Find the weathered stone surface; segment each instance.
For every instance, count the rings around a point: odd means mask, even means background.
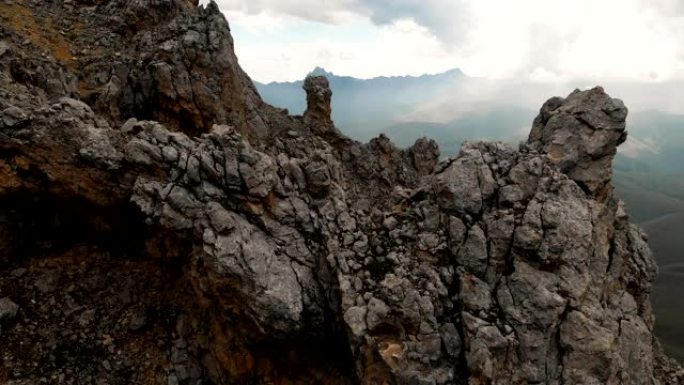
[[[20,307],[9,298],[5,297],[6,298],[0,298],[0,322],[13,320],[16,317]]]
[[[430,174],[439,161],[440,153],[437,143],[433,140],[422,138],[417,140],[410,150],[413,160],[413,164],[418,171],[424,174]]]
[[[617,146],[626,140],[625,121],[627,109],[621,100],[610,98],[600,87],[584,92],[577,90],[564,99],[554,98],[545,103],[539,115],[535,120],[529,139],[530,146],[547,154],[548,159],[579,184],[597,195],[610,181],[612,170],[612,160],[615,155]]]
[[[1,119],[0,119],[4,127],[11,128],[20,125],[28,120],[28,115],[24,111],[19,108],[14,106],[11,106],[0,112]]]
[[[303,115],[305,123],[309,125],[313,132],[322,133],[334,130],[334,124],[332,120],[332,109],[331,104],[332,92],[329,86],[328,80],[323,76],[308,76],[304,82],[303,88],[307,95],[307,108]]]
[[[262,103],[234,56],[228,26],[214,2],[203,8],[186,0],[14,2],[0,26],[7,49],[0,53],[1,124],[0,155],[0,293],[15,302],[0,302],[1,345],[0,380],[13,384],[66,383],[239,384],[243,383],[406,384],[677,384],[684,378],[681,368],[664,356],[652,333],[654,320],[648,299],[657,268],[642,232],[629,222],[610,184],[612,158],[624,137],[626,108],[599,88],[551,99],[543,106],[527,142],[518,150],[501,143],[466,143],[458,155],[440,162],[435,142],[420,139],[411,149],[398,150],[385,135],[361,145],[339,134],[330,119],[330,89],[322,77],[306,80],[309,107],[304,117],[292,117]],[[23,36],[26,19],[40,27],[34,35]],[[52,33],[57,14],[66,33]]]

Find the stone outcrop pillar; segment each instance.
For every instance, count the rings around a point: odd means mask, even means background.
[[[308,76],[304,82],[303,88],[307,94],[307,109],[304,114],[304,121],[311,129],[314,133],[322,133],[335,130],[331,115],[332,111],[331,104],[332,93],[327,78],[323,76]]]
[[[612,161],[616,154],[618,146],[626,140],[626,123],[627,109],[621,100],[611,98],[600,86],[584,92],[577,90],[564,99],[559,97],[552,98],[543,105],[535,121],[528,140],[528,145],[533,149],[547,154],[548,159],[574,180],[588,192],[595,196],[604,196],[605,188],[609,186],[612,174]]]

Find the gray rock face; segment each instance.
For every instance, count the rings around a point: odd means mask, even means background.
[[[34,360],[61,383],[91,383],[99,377],[109,383],[200,384],[275,383],[376,384],[677,384],[684,378],[681,368],[663,355],[654,336],[649,294],[657,270],[643,233],[629,221],[610,183],[612,159],[625,136],[626,108],[599,88],[548,100],[535,121],[529,141],[518,149],[499,143],[467,143],[458,155],[441,161],[436,143],[423,138],[409,149],[399,150],[383,135],[364,145],[341,136],[330,120],[330,90],[324,78],[306,79],[308,108],[304,117],[291,117],[262,104],[234,57],[228,26],[213,2],[204,9],[182,0],[98,2],[29,2],[22,6],[40,21],[57,11],[67,22],[81,16],[87,24],[70,39],[78,47],[91,36],[115,35],[132,44],[125,47],[108,38],[113,47],[78,64],[47,56],[42,65],[63,79],[49,87],[38,77],[18,76],[36,70],[15,59],[43,57],[36,41],[18,45],[24,38],[8,24],[1,26],[11,46],[0,58],[0,99],[2,128],[0,170],[0,291],[11,291],[14,302],[0,302],[0,320],[13,319],[0,335],[0,346],[37,345],[31,360],[10,347],[0,363],[0,378],[10,372],[12,384],[48,383],[35,373]],[[93,24],[104,15],[120,15],[107,24]],[[84,361],[82,350],[72,346],[96,346]],[[18,307],[41,322],[16,316]],[[45,306],[35,305],[37,296],[48,298]],[[34,207],[41,198],[47,211]]]
[[[11,128],[21,124],[28,120],[28,116],[24,111],[19,108],[14,106],[11,106],[0,112],[2,116],[1,120],[4,127]]]
[[[440,155],[439,147],[437,145],[435,141],[422,138],[417,140],[413,147],[411,149],[411,154],[413,159],[413,163],[415,167],[420,173],[425,174],[431,173],[438,162]]]
[[[65,46],[70,46],[69,65],[76,67],[81,79],[78,89],[71,87],[111,124],[117,126],[131,118],[159,121],[172,129],[196,134],[209,131],[214,124],[231,124],[244,133],[254,136],[266,136],[267,130],[264,120],[275,109],[265,108],[251,81],[238,65],[228,24],[215,3],[211,2],[204,7],[197,7],[187,0],[117,0],[108,2],[96,1],[74,7],[63,6],[59,4],[41,4],[33,6],[35,10],[62,16],[63,29],[73,31],[65,37]],[[85,28],[89,33],[79,33]],[[46,29],[45,34],[54,32]]]
[[[551,162],[557,165],[574,180],[595,194],[610,182],[612,171],[612,160],[615,155],[617,146],[626,140],[625,123],[627,109],[621,100],[609,98],[600,87],[586,92],[575,91],[566,99],[554,98],[545,103],[534,123],[529,139],[530,146],[545,153]]]
[[[154,220],[181,228],[198,228],[204,239],[202,258],[214,269],[216,285],[226,276],[240,276],[245,285],[237,287],[256,320],[278,332],[292,332],[304,327],[305,312],[323,314],[327,304],[338,301],[319,292],[314,266],[323,255],[336,278],[343,321],[347,327],[352,351],[372,349],[381,359],[373,365],[386,365],[398,382],[417,378],[427,383],[449,384],[465,377],[451,357],[463,357],[469,380],[500,384],[523,383],[659,383],[654,374],[656,359],[652,345],[652,316],[647,298],[656,269],[642,236],[620,212],[617,198],[610,194],[599,199],[581,188],[574,176],[542,148],[538,153],[533,142],[522,153],[500,144],[467,144],[458,156],[443,162],[414,192],[396,198],[403,208],[398,213],[377,202],[369,218],[362,209],[353,209],[355,199],[340,189],[346,178],[355,178],[353,169],[337,175],[329,170],[344,167],[331,155],[313,155],[304,163],[305,182],[299,188],[287,153],[279,153],[277,160],[241,145],[237,133],[210,134],[189,148],[175,147],[181,159],[200,157],[199,151],[215,154],[209,164],[237,163],[243,184],[232,187],[212,174],[226,175],[227,169],[199,173],[197,181],[186,174],[171,185],[139,188],[133,198]],[[214,203],[234,201],[239,193],[263,202],[264,209],[249,209],[267,231],[258,230],[230,208]],[[576,113],[608,98],[599,88],[574,95],[568,101]],[[291,199],[318,203],[305,209],[315,220],[314,228],[302,228]],[[305,246],[312,230],[326,241],[320,247]],[[132,140],[150,143],[152,135],[144,130]],[[611,163],[615,148],[606,151],[606,163],[590,164],[588,168]],[[362,379],[372,369],[358,362]],[[172,163],[169,175],[182,175]],[[223,161],[233,154],[238,154],[235,163]],[[299,148],[298,139],[285,148]],[[171,191],[184,191],[177,199]],[[245,170],[262,169],[256,174]],[[636,351],[641,359],[634,363]]]

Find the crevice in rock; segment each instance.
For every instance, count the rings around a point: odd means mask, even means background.
[[[616,252],[616,241],[614,233],[609,241],[608,259],[608,263],[606,269],[606,274],[608,274],[611,270],[613,266],[615,256]]]

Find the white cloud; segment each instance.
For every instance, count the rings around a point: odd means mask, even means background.
[[[309,36],[306,31],[322,28],[300,20],[290,25],[295,31],[291,41],[283,42],[282,29],[273,33],[261,34],[239,27],[234,30],[237,54],[243,67],[258,81],[276,81],[301,79],[316,66],[320,66],[331,72],[343,75],[351,75],[362,78],[408,74],[417,75],[441,72],[453,67],[452,58],[444,52],[442,44],[423,27],[408,19],[398,21],[391,25],[376,28],[370,22],[361,22],[343,27],[327,27],[320,29],[319,35]],[[351,30],[345,34],[345,29]]]
[[[236,42],[241,60],[250,74],[261,80],[299,78],[316,64],[338,73],[361,77],[398,74],[421,74],[460,66],[467,74],[491,78],[514,78],[545,82],[627,80],[651,82],[684,78],[684,3],[680,0],[493,0],[220,0],[219,5],[236,29]]]
[[[643,80],[658,80],[681,76],[678,57],[682,52],[682,20],[666,17],[636,0],[577,0],[572,2],[553,0],[519,0],[515,2],[505,2],[497,0],[478,0],[474,5],[473,21],[464,57],[466,71],[490,77],[532,77],[548,79],[548,75],[552,74],[559,80],[582,79],[627,78]]]
[[[259,14],[280,15],[284,15],[298,17],[303,19],[327,23],[337,23],[345,21],[349,19],[350,15],[357,13],[355,4],[356,0],[242,0],[217,0],[220,9],[230,14],[259,15]],[[199,4],[206,4],[210,0],[201,0]]]
[[[416,23],[425,27],[441,40],[450,43],[459,42],[468,29],[470,8],[467,0],[358,0],[358,8],[365,11],[372,21],[380,25],[390,25],[401,19],[413,19]]]
[[[412,19],[429,30],[440,39],[451,42],[460,39],[467,29],[467,19],[468,7],[467,0],[312,0],[216,0],[219,7],[229,14],[257,15],[261,14],[278,15],[286,15],[300,18],[305,20],[336,24],[347,21],[354,17],[366,17],[378,25],[392,25],[402,19]],[[202,0],[199,4],[206,4],[209,0]]]
[[[676,17],[684,15],[684,3],[680,0],[641,0],[639,4],[645,8],[650,9],[663,15],[667,17]]]

